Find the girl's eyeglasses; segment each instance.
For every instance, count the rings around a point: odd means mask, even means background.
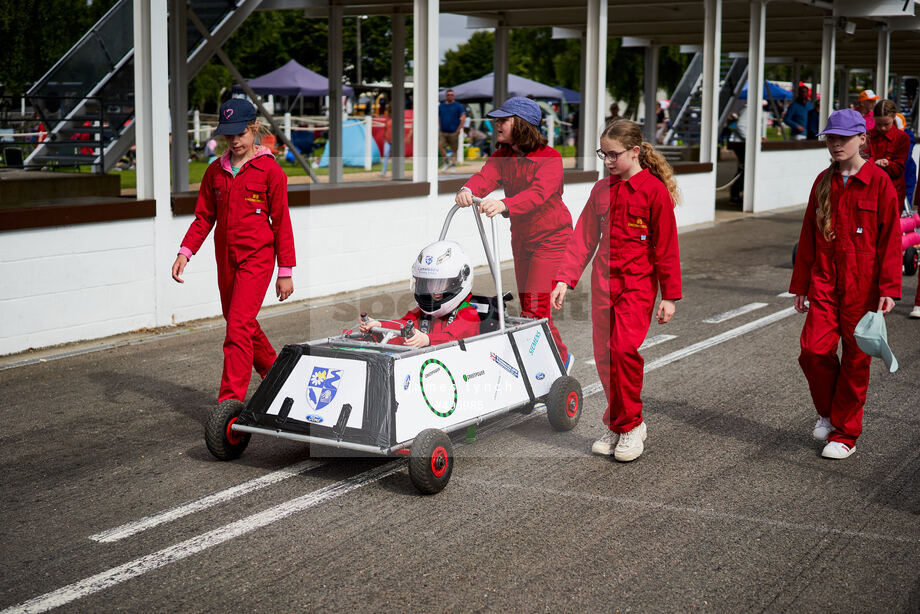
[[[616,163],[619,156],[627,152],[629,150],[625,150],[618,152],[613,151],[605,153],[602,149],[597,149],[596,154],[599,160],[603,161],[608,160],[612,163]]]

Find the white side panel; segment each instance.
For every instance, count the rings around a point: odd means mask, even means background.
[[[545,333],[542,325],[536,325],[512,333],[518,348],[526,372],[535,396],[539,397],[548,393],[552,384],[562,373],[553,351],[552,342]]]
[[[396,420],[396,442],[408,441],[427,428],[443,429],[497,410],[526,402],[529,398],[509,338],[505,335],[498,335],[466,344],[466,352],[456,345],[417,356],[397,360],[395,364],[395,384],[397,405]]]
[[[301,357],[265,414],[277,415],[286,397],[292,398],[294,403],[288,415],[289,419],[331,427],[335,425],[342,407],[346,403],[353,406],[346,425],[350,428],[361,428],[363,423],[367,374],[366,362],[305,355]]]
[[[759,158],[759,163],[757,169],[756,195],[754,203],[754,212],[760,212],[806,204],[813,184],[819,173],[829,166],[829,155],[827,149],[823,148],[785,151],[761,151]]]

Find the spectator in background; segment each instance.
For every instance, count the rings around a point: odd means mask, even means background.
[[[877,102],[880,98],[873,90],[868,89],[860,92],[857,103],[859,111],[866,123],[866,127],[867,133],[875,127],[875,120],[873,115],[873,111]]]
[[[605,121],[608,123],[618,118],[619,118],[619,109],[618,104],[615,102],[610,105],[610,115],[606,117]]]
[[[455,101],[453,89],[448,89],[445,93],[445,101],[439,105],[438,111],[440,127],[439,138],[439,150],[444,160],[441,170],[446,171],[455,165],[458,160],[459,133],[463,128],[466,117],[465,109],[463,105]],[[452,152],[452,159],[448,157],[447,152],[449,146]]]
[[[808,140],[817,140],[819,129],[820,97],[816,97],[815,99],[813,108],[808,112],[806,127],[807,137]]]
[[[807,126],[809,113],[815,109],[809,99],[809,91],[807,86],[801,85],[798,89],[796,98],[787,109],[784,115],[783,120],[786,125],[790,127],[792,134],[793,140],[806,140],[808,136]]]
[[[667,115],[665,111],[669,106],[669,101],[665,100],[656,102],[656,144],[663,144],[665,135],[669,127],[669,123]]]
[[[747,104],[735,115],[733,114],[731,124],[730,122],[731,132],[728,142],[728,148],[735,153],[738,163],[738,167],[736,173],[736,177],[730,188],[730,202],[734,204],[740,204],[743,202],[742,195],[744,183],[744,169],[746,146],[747,120]]]
[[[901,113],[897,113],[895,119],[895,126],[908,135],[909,143],[907,159],[905,165],[905,176],[906,194],[907,202],[910,203],[914,201],[914,194],[917,182],[917,167],[912,155],[913,149],[916,143],[916,136],[912,128],[906,125],[905,117]]]

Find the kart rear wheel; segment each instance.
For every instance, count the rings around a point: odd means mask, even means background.
[[[580,418],[583,398],[581,386],[577,380],[570,376],[562,376],[553,383],[547,396],[546,404],[547,410],[547,416],[552,427],[558,431],[567,431],[573,429],[577,424]]]
[[[409,469],[409,476],[414,486],[423,494],[435,494],[441,491],[447,484],[450,479],[454,462],[452,444],[449,437],[444,431],[437,429],[426,429],[415,438],[410,448]]]
[[[916,247],[910,246],[905,249],[903,258],[904,272],[905,275],[910,276],[914,275],[917,271],[920,264],[920,254]]]
[[[217,459],[225,461],[238,458],[246,448],[251,438],[251,434],[232,431],[231,426],[235,423],[245,406],[241,401],[230,399],[220,403],[210,412],[205,429],[205,438],[208,449]]]

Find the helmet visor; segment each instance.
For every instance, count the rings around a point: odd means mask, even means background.
[[[440,295],[447,294],[454,295],[462,289],[462,281],[458,276],[451,278],[416,278],[415,289],[415,293],[421,295]]]

